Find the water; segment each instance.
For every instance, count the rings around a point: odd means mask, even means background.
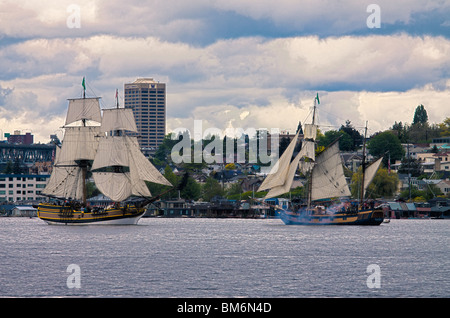
[[[142,219],[137,226],[50,226],[35,218],[0,218],[0,297],[213,297],[450,297],[449,235],[450,221],[446,220],[393,220],[388,224],[371,227],[347,226],[286,226],[279,220],[213,219]],[[367,285],[367,267],[374,263],[380,267],[380,287],[371,289]],[[81,288],[68,288],[67,279],[71,273],[65,272],[70,264],[77,264],[80,268]]]

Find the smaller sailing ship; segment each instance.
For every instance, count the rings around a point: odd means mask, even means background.
[[[145,181],[164,185],[172,186],[141,152],[137,138],[126,132],[138,133],[132,109],[120,108],[116,90],[116,107],[112,109],[104,109],[102,115],[98,97],[86,98],[85,89],[85,81],[83,77],[83,98],[69,99],[69,105],[65,125],[65,133],[61,146],[56,148],[56,154],[52,173],[49,181],[42,194],[54,199],[54,203],[42,203],[38,205],[38,217],[50,224],[136,224],[146,211],[146,205],[157,200],[160,196],[152,197]],[[87,203],[87,182],[90,174],[99,191],[112,200],[114,204],[106,208],[89,207]]]
[[[281,209],[275,206],[283,222],[288,225],[379,225],[384,219],[382,208],[375,208],[373,202],[367,204],[363,199],[367,189],[378,169],[383,158],[380,158],[366,168],[365,163],[365,142],[363,148],[363,158],[362,171],[363,179],[361,183],[361,200],[357,205],[342,201],[327,208],[320,204],[318,200],[341,198],[351,196],[347,182],[344,174],[342,161],[339,151],[338,140],[334,142],[316,157],[315,152],[315,141],[318,127],[315,123],[316,102],[319,103],[318,94],[314,101],[314,107],[312,119],[312,124],[306,124],[304,128],[304,135],[301,150],[293,159],[293,153],[299,137],[298,131],[285,151],[261,185],[258,191],[269,190],[264,200],[278,196],[290,191],[295,174],[298,170],[307,176],[307,204],[291,210]]]

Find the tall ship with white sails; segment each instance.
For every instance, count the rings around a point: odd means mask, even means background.
[[[379,225],[384,220],[384,214],[381,208],[375,208],[373,201],[369,204],[363,200],[367,189],[381,164],[382,158],[380,158],[367,167],[365,165],[365,142],[363,148],[362,179],[360,191],[360,202],[352,206],[348,200],[340,200],[340,198],[349,198],[351,194],[344,173],[342,160],[339,151],[339,140],[335,141],[316,157],[315,150],[315,143],[318,127],[315,123],[315,113],[319,98],[317,93],[314,104],[312,123],[305,125],[301,149],[294,158],[293,154],[299,137],[299,131],[295,136],[283,154],[262,183],[258,191],[269,190],[264,200],[276,197],[290,191],[296,171],[301,171],[307,178],[307,194],[306,205],[287,210],[276,207],[284,223],[288,225]],[[333,204],[326,208],[320,200],[338,199],[338,203]]]
[[[111,109],[103,109],[103,116],[98,97],[85,98],[85,81],[83,77],[83,86],[84,90],[82,98],[70,99],[64,128],[65,132],[61,146],[56,147],[56,154],[52,173],[49,181],[42,194],[52,198],[53,203],[42,203],[38,205],[38,217],[50,224],[136,224],[146,211],[146,205],[154,200],[147,186],[145,181],[168,186],[172,186],[141,152],[137,138],[126,132],[138,133],[132,109],[120,108],[116,90],[116,107]],[[87,206],[87,183],[90,175],[100,192],[111,199],[114,203],[106,208],[98,208]]]

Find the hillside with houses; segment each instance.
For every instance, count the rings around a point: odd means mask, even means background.
[[[383,156],[383,162],[366,194],[368,198],[384,202],[394,214],[402,216],[432,216],[431,210],[435,211],[434,216],[448,216],[450,207],[450,117],[445,118],[442,123],[429,124],[424,105],[418,105],[411,124],[395,122],[389,130],[374,133],[366,139],[367,151],[366,158],[371,161]],[[270,137],[264,140],[255,136],[243,136],[247,151],[243,157],[225,155],[217,149],[215,155],[224,160],[215,163],[199,162],[175,163],[172,159],[174,146],[181,140],[181,136],[167,134],[153,157],[149,159],[160,172],[174,185],[178,184],[184,174],[188,173],[187,183],[183,190],[168,192],[150,207],[148,215],[184,216],[235,216],[246,217],[273,216],[270,212],[252,199],[265,197],[266,192],[257,192],[268,171],[267,165],[260,162],[249,162],[248,148],[252,138],[257,138],[258,147],[265,141],[270,152]],[[51,172],[51,161],[47,155],[44,160],[23,160],[11,157],[12,149],[22,149],[24,144],[2,142],[0,146],[0,172],[0,214],[12,214],[12,208],[19,205],[30,206],[47,199],[40,194]],[[353,199],[358,199],[357,190],[361,173],[363,136],[349,120],[336,130],[318,131],[317,137],[316,154],[320,154],[326,146],[336,139],[340,137],[340,149],[346,177],[350,183]],[[305,199],[304,187],[306,180],[304,175],[298,171],[296,175],[290,192],[275,199],[278,203],[301,202]],[[109,199],[100,194],[93,182],[87,187],[91,205],[106,205],[110,203]],[[298,130],[302,136],[302,126],[300,122],[296,131],[284,132],[279,135],[279,157],[283,152]],[[147,183],[153,196],[164,192],[168,187]],[[224,147],[232,141],[236,148],[239,139],[228,140],[226,136],[221,142]],[[38,146],[48,152],[54,150],[54,139],[52,144]],[[202,140],[201,149],[205,149],[209,142]],[[299,139],[295,152],[299,151],[302,138]],[[193,151],[195,147],[195,140],[189,140]],[[25,149],[34,149],[32,144]],[[190,138],[187,133],[182,138]]]

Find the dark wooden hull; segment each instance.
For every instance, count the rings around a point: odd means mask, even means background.
[[[320,214],[306,213],[309,211],[302,211],[302,213],[296,213],[288,211],[280,211],[280,217],[286,225],[380,225],[384,219],[384,212],[380,209],[374,209],[372,210],[361,211],[350,213]]]
[[[38,205],[38,217],[49,224],[79,225],[94,224],[100,224],[125,225],[136,224],[145,212],[145,207],[139,208],[132,206],[117,208],[111,208],[98,211],[86,212],[69,206],[65,206],[42,203]]]

